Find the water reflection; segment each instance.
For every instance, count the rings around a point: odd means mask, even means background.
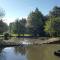
[[[0,60],[26,60],[25,54],[23,57],[21,54],[18,48],[18,50],[15,48],[17,47],[7,47],[2,49],[1,47],[0,51],[1,50],[0,56]],[[16,53],[16,51],[17,51],[20,53]]]
[[[19,47],[15,47],[15,53],[17,54],[21,53],[21,55],[25,55],[26,53],[26,47],[22,46],[22,48],[20,45]]]
[[[10,47],[0,48],[0,60],[60,60],[60,57],[58,57],[54,55],[54,51],[58,50],[59,48],[60,50],[60,45],[52,44],[54,45],[42,45],[38,46],[32,45],[28,46],[24,46],[20,47],[22,46],[16,47]]]
[[[60,60],[60,57],[58,57],[54,55],[54,51],[58,50],[59,48],[60,50],[60,45],[58,45],[52,44],[54,45],[49,44],[51,45],[46,45],[34,46],[30,46],[27,51],[27,56],[28,60]]]
[[[5,53],[6,52],[1,51],[5,48],[3,47],[1,47],[0,50],[0,60],[6,60]]]

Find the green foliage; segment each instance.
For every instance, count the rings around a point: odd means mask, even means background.
[[[60,36],[60,7],[56,6],[50,11],[50,12],[48,16],[48,18],[44,26],[45,30],[44,28],[44,31],[51,36]]]
[[[13,33],[14,28],[15,30],[14,26],[14,22],[13,22],[9,24],[9,33]]]
[[[56,6],[52,9],[52,12],[51,10],[49,15],[52,17],[60,17],[60,7]]]
[[[5,34],[4,32],[4,39],[7,40],[9,39],[7,38],[11,35],[10,34],[6,32]]]
[[[51,37],[52,36],[59,36],[60,34],[60,17],[56,17],[58,18],[50,18],[46,23],[44,27],[45,27],[45,32],[49,33]]]
[[[16,19],[15,22],[11,23],[10,23],[9,27],[11,28],[9,29],[11,33],[12,32],[18,34],[24,34],[26,30],[25,24],[26,26],[26,19],[22,18],[20,21],[20,19]]]
[[[46,31],[46,35],[47,34],[51,36],[60,36],[60,7],[56,6],[49,12],[49,14],[45,16],[43,16],[43,15],[39,10],[37,7],[34,12],[33,10],[28,16],[27,20],[23,18],[20,20],[21,19],[16,19],[15,22],[11,23],[10,22],[9,29],[11,33],[13,32],[17,34],[21,34],[28,33],[34,36],[46,36],[45,33]],[[27,24],[26,25],[26,23],[27,23]],[[44,31],[45,31],[45,32],[44,33]]]
[[[31,33],[34,35],[40,34],[41,36],[43,29],[42,31],[43,27],[43,21],[44,19],[42,14],[36,7],[35,11],[30,13],[27,20],[28,20],[28,27]]]
[[[7,31],[8,30],[8,26],[5,22],[4,23],[2,18],[5,16],[5,12],[1,7],[0,9],[0,34],[2,34],[2,33]]]
[[[5,31],[4,36],[8,37],[6,36],[10,36],[10,34],[6,32]]]
[[[0,34],[4,33],[2,32],[7,32],[8,30],[8,25],[1,20],[0,21]]]
[[[5,12],[1,7],[0,9],[0,19],[4,17],[5,16]]]
[[[19,23],[19,19],[16,19],[15,23],[14,21],[14,27],[13,32],[18,34],[20,29],[19,27],[20,27]]]
[[[21,34],[27,33],[26,32],[26,19],[22,18],[20,21],[20,28]]]

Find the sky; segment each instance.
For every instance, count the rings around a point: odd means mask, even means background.
[[[33,12],[35,8],[37,8],[43,13],[41,14],[47,15],[50,10],[55,6],[60,6],[60,0],[0,0],[0,8],[4,8],[2,9],[5,10],[5,15],[4,20],[8,25],[11,21],[12,23],[16,18],[20,18],[20,19],[24,17],[24,18],[28,18],[27,17],[32,10]]]

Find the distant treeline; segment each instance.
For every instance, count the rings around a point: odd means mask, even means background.
[[[31,34],[33,36],[40,36],[41,37],[46,36],[55,37],[60,36],[60,7],[57,6],[53,7],[54,8],[50,11],[49,11],[48,15],[44,16],[39,10],[37,7],[34,11],[30,12],[30,13],[27,18],[28,19],[23,18],[21,19],[17,18],[14,22],[10,23],[8,27],[6,23],[4,23],[1,19],[0,22],[0,33],[7,32],[7,31],[12,34],[19,34],[17,35],[22,34],[23,34],[24,37],[24,34]]]

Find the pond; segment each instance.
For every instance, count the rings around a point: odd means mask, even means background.
[[[60,60],[60,57],[54,55],[54,51],[58,51],[56,50],[60,49],[60,45],[58,44],[43,44],[41,45],[36,45],[24,46],[20,47],[22,46],[9,47],[0,47],[0,60]]]

